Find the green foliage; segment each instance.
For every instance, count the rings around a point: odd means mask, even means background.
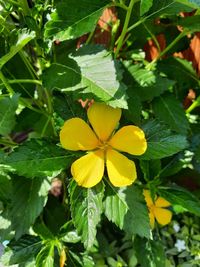
[[[155,116],[159,118],[161,122],[162,121],[165,122],[170,128],[170,129],[175,131],[181,134],[186,134],[188,129],[189,129],[189,124],[185,114],[184,110],[179,102],[171,95],[165,95],[164,96],[160,96],[160,97],[155,99],[152,104],[153,104],[153,110],[155,114]]]
[[[187,141],[185,136],[172,133],[166,126],[154,120],[155,121],[150,121],[143,126],[148,142],[148,145],[147,150],[144,155],[143,155],[139,158],[147,160],[152,159],[159,159],[170,156],[186,148],[188,145]]]
[[[142,267],[143,266],[152,267],[156,267],[165,266],[165,261],[166,259],[164,250],[162,244],[159,240],[150,240],[148,241],[139,237],[134,240],[134,246],[138,260]]]
[[[199,226],[200,202],[199,197],[200,179],[200,120],[199,111],[200,101],[199,88],[200,84],[195,56],[200,53],[189,46],[193,37],[200,28],[200,0],[95,0],[60,0],[45,1],[9,0],[0,2],[0,178],[0,243],[7,244],[1,260],[5,266],[17,264],[21,267],[117,267],[199,266]],[[79,187],[71,175],[71,164],[87,152],[81,151],[69,151],[61,147],[59,135],[61,128],[66,120],[77,117],[81,118],[88,122],[87,109],[94,101],[105,103],[115,108],[121,108],[122,115],[116,129],[129,125],[135,125],[143,129],[147,143],[147,150],[143,155],[137,156],[124,153],[127,158],[134,161],[138,177],[132,186],[118,188],[109,183],[106,167],[103,180],[93,188]],[[152,197],[156,195],[163,197],[171,203],[170,209],[173,214],[172,223],[162,228],[157,223],[154,230],[150,228],[148,210],[143,194],[143,189],[150,189]],[[176,244],[180,238],[188,247],[179,253]],[[190,62],[185,56],[185,49],[190,58],[195,59]],[[175,221],[181,228],[176,233]],[[185,58],[177,57],[177,52]]]
[[[140,7],[140,15],[142,16],[143,15],[149,10],[153,3],[153,0],[149,0],[145,1],[146,0],[141,0]]]
[[[200,216],[200,212],[199,214],[200,208],[200,203],[199,199],[194,196],[193,194],[186,190],[180,187],[175,186],[171,187],[173,186],[159,189],[159,194],[169,201],[171,203],[175,205],[178,205],[190,212],[195,214],[198,216]]]
[[[9,248],[7,248],[3,257],[2,256],[2,261],[5,265],[10,264],[8,265],[17,264],[21,264],[25,263],[26,264],[38,253],[41,248],[42,244],[40,238],[33,236],[29,235],[25,235],[18,240],[19,241],[12,240],[9,244]]]
[[[116,74],[115,64],[110,54],[105,50],[100,47],[90,46],[86,46],[81,48],[76,52],[71,55],[69,60],[66,61],[65,64],[56,63],[51,65],[51,66],[46,72],[43,78],[44,84],[49,90],[56,88],[64,92],[77,90],[79,92],[81,89],[81,93],[88,95],[95,98],[100,101],[109,102],[110,105],[114,107],[120,107],[127,108],[125,87],[118,79],[120,73]]]
[[[148,215],[146,206],[144,203],[144,199],[140,189],[136,187],[132,187],[125,189],[118,189],[109,184],[109,186],[106,192],[105,205],[105,214],[109,220],[116,224],[120,229],[124,229],[128,234],[132,235],[137,234],[143,237],[143,236],[149,238],[150,236],[150,228],[148,220]]]
[[[80,235],[86,249],[90,249],[95,241],[96,234],[96,230],[97,226],[100,221],[101,215],[103,208],[102,200],[104,195],[104,185],[105,184],[101,183],[93,188],[89,189],[84,189],[78,186],[75,181],[71,181],[69,190],[70,194],[71,209],[73,221],[75,226],[77,230]]]
[[[10,154],[3,159],[2,162],[3,167],[4,167],[12,172],[16,173],[19,175],[23,175],[26,177],[30,178],[42,176],[55,176],[68,166],[69,166],[72,160],[72,155],[67,154],[64,150],[52,143],[46,140],[33,140],[26,142],[20,146]]]
[[[23,30],[19,30],[17,36],[18,34],[18,37],[14,44],[10,47],[10,51],[5,55],[0,58],[0,68],[2,68],[4,64],[5,64],[12,58],[29,42],[35,37],[35,33],[33,32],[29,32],[25,29],[21,29]]]
[[[12,98],[6,97],[2,99],[0,99],[0,133],[1,135],[5,135],[10,134],[15,125],[15,113],[18,106],[18,95],[14,95]]]
[[[56,11],[51,14],[51,20],[46,24],[45,33],[45,38],[51,38],[54,40],[64,41],[65,40],[74,39],[81,36],[86,33],[93,31],[95,28],[95,26],[104,9],[109,2],[108,0],[102,0],[104,1],[99,0],[92,2],[87,0],[81,1],[80,0],[74,5],[74,0],[69,0],[65,1],[62,1],[56,4]]]

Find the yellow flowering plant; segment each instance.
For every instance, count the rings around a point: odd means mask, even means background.
[[[149,216],[151,228],[153,229],[155,225],[155,219],[160,225],[164,226],[170,223],[170,222],[172,218],[172,212],[168,209],[167,208],[171,206],[170,202],[161,197],[156,197],[156,199],[154,201],[152,198],[149,190],[144,190],[143,192],[145,199],[149,212]]]
[[[172,214],[170,206],[200,216],[200,204],[198,191],[200,178],[200,118],[199,111],[200,101],[199,78],[200,70],[198,44],[199,36],[200,0],[145,0],[0,0],[0,194],[0,255],[2,242],[6,247],[5,254],[0,260],[4,266],[65,267],[105,267],[128,266],[161,267],[169,263],[164,251],[173,251],[159,242],[157,233],[167,231],[167,227],[153,229],[157,223],[164,226],[171,221]],[[158,194],[154,199],[146,189],[143,194],[144,188],[149,188]],[[87,98],[95,100],[87,110],[84,106],[87,102]],[[174,214],[174,220],[179,220],[179,214]],[[192,188],[191,193],[184,187]]]
[[[89,121],[93,129],[84,121],[79,118],[73,118],[66,121],[63,126],[60,132],[60,141],[63,148],[74,151],[81,150],[88,151],[88,153],[74,162],[71,167],[71,172],[73,177],[79,185],[88,188],[92,187],[100,182],[104,174],[105,165],[106,165],[108,176],[112,185],[119,187],[131,185],[136,180],[137,176],[135,163],[119,152],[125,152],[134,155],[140,155],[144,154],[147,148],[147,143],[144,132],[139,127],[131,125],[125,126],[115,132],[115,130],[119,122],[121,115],[121,109],[117,108],[113,108],[103,103],[94,103],[88,109],[87,113]]]

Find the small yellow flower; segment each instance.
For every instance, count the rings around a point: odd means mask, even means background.
[[[126,152],[133,155],[141,155],[146,151],[147,145],[144,133],[140,128],[132,125],[124,126],[114,134],[113,133],[121,117],[121,109],[117,108],[113,108],[103,103],[94,103],[87,111],[88,118],[93,130],[90,127],[86,122],[79,118],[73,118],[66,121],[63,126],[60,133],[60,141],[63,148],[75,151],[80,150],[89,152],[74,162],[71,167],[71,172],[78,185],[88,188],[92,187],[101,181],[104,173],[105,165],[106,164],[108,176],[112,184],[119,187],[129,185],[133,183],[137,177],[135,164],[125,156],[118,152],[119,151]]]
[[[155,220],[156,219],[159,224],[164,225],[162,226],[169,224],[172,218],[172,212],[165,208],[170,206],[171,205],[168,201],[161,197],[157,197],[154,203],[151,197],[150,192],[149,190],[144,190],[143,192],[147,205],[149,212],[150,224],[152,229],[154,228]]]

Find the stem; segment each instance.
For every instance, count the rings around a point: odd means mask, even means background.
[[[183,31],[167,46],[160,54],[159,54],[157,58],[156,58],[152,61],[146,66],[147,69],[151,69],[151,68],[155,63],[156,62],[166,54],[175,44],[185,36],[185,32]]]
[[[185,32],[183,30],[168,46],[161,52],[156,60],[160,59],[160,58],[166,54],[175,44],[185,36]]]
[[[23,61],[30,73],[34,80],[36,76],[37,78],[38,76],[35,70],[27,58],[24,54],[23,51],[19,51],[19,54]]]
[[[0,138],[0,144],[7,146],[11,146],[12,147],[17,145],[17,143],[13,142],[12,141]]]
[[[116,6],[121,8],[127,11],[128,9],[128,8],[125,4],[121,3],[114,3],[113,7],[114,6]]]
[[[95,30],[94,30],[91,32],[90,33],[85,43],[88,44],[89,44],[94,34]]]
[[[21,83],[32,83],[40,85],[42,85],[42,81],[38,80],[26,79],[12,79],[14,80],[10,80],[6,81],[10,84]]]
[[[5,87],[11,96],[12,95],[15,93],[14,91],[7,80],[1,70],[0,72],[0,78],[2,81]],[[42,111],[35,108],[30,105],[29,102],[28,102],[24,99],[21,98],[19,102],[26,107],[36,112],[44,114],[44,112],[42,112]]]
[[[150,35],[152,39],[156,45],[157,48],[160,55],[161,51],[160,46],[158,41],[156,37],[149,29],[146,25],[147,24],[143,23],[144,26],[147,31]]]
[[[140,20],[135,23],[127,29],[127,32],[129,32],[136,27],[145,22],[146,18],[144,18]]]
[[[41,133],[41,137],[44,137],[45,132],[50,121],[51,121],[51,117],[49,116],[43,128]]]
[[[194,110],[196,107],[200,106],[200,95],[190,106],[186,111],[187,114]]]
[[[124,39],[126,35],[130,19],[131,15],[132,9],[134,5],[135,0],[131,0],[127,10],[127,12],[124,24],[121,35],[120,35],[117,47],[115,53],[115,55],[116,59],[118,55],[121,48],[123,44]]]
[[[0,72],[0,78],[2,81],[5,87],[9,93],[9,94],[13,95],[14,94],[14,90],[12,88],[9,84],[7,80],[3,74],[1,70]]]

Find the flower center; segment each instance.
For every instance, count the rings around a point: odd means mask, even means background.
[[[100,141],[99,144],[98,148],[103,150],[106,151],[110,146],[107,141]]]

